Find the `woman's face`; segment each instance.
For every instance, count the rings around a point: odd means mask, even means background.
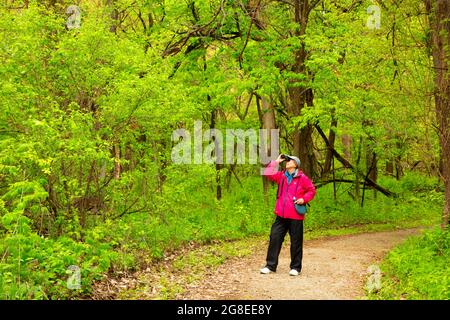
[[[287,161],[286,164],[286,169],[295,168],[296,168],[296,163],[295,161],[291,159],[292,160]]]

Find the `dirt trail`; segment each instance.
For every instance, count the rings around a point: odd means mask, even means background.
[[[289,248],[289,242],[285,241],[280,257],[279,265],[276,273],[265,275],[259,274],[259,269],[264,265],[267,246],[267,243],[262,243],[260,247],[253,255],[239,259],[232,259],[223,264],[212,274],[206,276],[202,281],[189,285],[184,293],[177,297],[177,299],[197,299],[202,300],[209,299],[276,299],[280,300],[293,299],[357,299],[364,296],[364,283],[369,265],[378,263],[381,259],[392,247],[401,242],[407,237],[418,233],[418,229],[411,229],[388,232],[381,232],[342,236],[306,241],[304,242],[303,265],[301,275],[294,277],[288,275],[290,259]]]

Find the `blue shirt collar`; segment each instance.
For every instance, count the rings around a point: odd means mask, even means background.
[[[287,177],[288,183],[289,185],[292,180],[294,176],[295,177],[297,175],[298,169],[295,169],[292,174],[289,174],[288,170],[285,171],[285,176]]]

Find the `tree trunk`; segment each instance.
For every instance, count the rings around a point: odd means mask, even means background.
[[[332,151],[328,148],[327,149],[325,159],[324,167],[322,175],[322,180],[327,180],[331,169],[333,157],[333,155]],[[335,129],[337,126],[337,120],[335,117],[335,112],[334,107],[331,113],[332,118],[331,122],[331,126],[329,134],[328,139],[332,147],[334,148],[336,134]]]
[[[217,200],[221,200],[222,196],[222,190],[220,172],[223,166],[223,164],[219,164],[217,160],[215,165],[216,173],[216,198]],[[215,109],[211,112],[211,116],[210,129],[215,129],[216,125],[217,115],[217,109]],[[214,149],[211,153],[211,157],[215,156],[214,155],[214,152],[218,151]],[[212,138],[214,142],[216,138],[214,135]],[[208,95],[208,99],[209,101],[209,97]]]
[[[394,172],[394,164],[392,160],[387,160],[386,164],[385,171],[387,175],[393,176]]]
[[[348,134],[343,134],[341,138],[343,146],[343,155],[346,160],[350,161],[352,158],[352,151],[351,153],[352,147],[352,136]]]
[[[294,148],[293,154],[299,157],[302,163],[302,170],[307,175],[312,178],[317,176],[315,168],[316,164],[316,158],[313,151],[313,141],[312,139],[313,125],[308,125],[300,129],[296,126],[292,136]],[[290,102],[288,105],[288,114],[295,117],[300,115],[301,111],[304,107],[313,105],[313,90],[303,83],[299,85],[297,80],[290,80],[289,91]],[[294,30],[295,37],[303,37],[306,33],[309,14],[311,10],[309,0],[293,0],[294,12],[294,22],[300,26]],[[307,54],[303,40],[299,48],[295,53],[295,63],[291,66],[290,71],[299,74],[303,74],[308,78],[308,71],[305,65]]]
[[[375,152],[374,151],[372,143],[375,139],[374,137],[373,137],[369,134],[367,139],[365,139],[365,152],[366,174],[368,178],[369,178],[376,183],[377,181],[377,157]],[[365,120],[364,122],[363,120],[363,125],[365,128],[372,127],[374,126],[373,121],[369,120]],[[376,197],[376,190],[374,190],[374,200]],[[361,201],[364,201],[364,191],[363,194],[363,200]],[[364,190],[366,185],[364,183]]]
[[[361,136],[359,142],[358,146],[357,157],[355,165],[355,170],[356,168],[355,175],[355,199],[358,203],[360,196],[360,178],[361,172],[360,168],[361,152],[363,140]]]
[[[121,157],[120,152],[120,148],[119,143],[115,143],[114,146],[114,178],[119,180],[121,171],[120,160]]]
[[[399,180],[400,180],[403,175],[403,168],[401,162],[401,156],[399,155],[395,157],[394,161],[396,173],[396,179]],[[397,148],[400,149],[402,148],[402,146],[398,141],[397,143]]]
[[[450,74],[449,70],[450,52],[450,2],[447,0],[425,0],[426,7],[430,22],[431,34],[431,49],[434,67],[436,73],[435,78],[435,89],[434,93],[436,116],[438,124],[439,136],[441,148],[441,154],[442,168],[441,173],[445,188],[445,192],[444,207],[442,219],[442,227],[444,228],[450,224],[449,218],[450,204]]]
[[[260,98],[259,96],[256,96],[259,115],[261,120],[261,128],[265,130],[269,133],[268,138],[267,149],[262,151],[267,155],[272,155],[270,136],[270,130],[276,128],[275,115],[273,105],[271,101],[264,97]],[[264,199],[267,205],[269,201],[269,188],[271,183],[264,174],[262,177],[263,185]],[[260,105],[259,100],[263,101]]]
[[[119,17],[119,13],[117,9],[116,7],[115,9],[115,0],[107,0],[106,3],[108,7],[109,7],[111,12],[110,15],[112,22],[110,28],[110,32],[116,33],[117,31],[118,21]]]
[[[378,171],[377,166],[378,160],[376,154],[373,150],[372,148],[368,147],[366,151],[366,170],[368,177],[369,178],[376,183],[377,183]],[[377,192],[374,188],[373,198],[376,199],[376,196]]]

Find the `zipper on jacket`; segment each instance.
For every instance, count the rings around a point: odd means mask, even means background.
[[[287,198],[288,194],[289,183],[288,183],[286,188],[287,188],[285,196],[283,200],[283,210],[282,215],[283,213],[283,218],[285,218],[285,213],[284,215],[285,210],[286,196]],[[299,182],[300,181],[296,181],[297,186],[296,191],[297,191],[298,186]],[[294,182],[294,178],[296,177],[293,177],[291,181],[291,183]],[[288,179],[286,178],[285,178],[286,180]],[[294,196],[296,196],[295,194]]]

